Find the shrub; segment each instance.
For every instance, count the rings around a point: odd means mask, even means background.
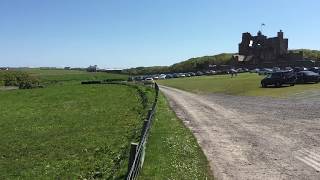
[[[34,88],[39,86],[39,80],[36,78],[32,76],[31,77],[28,73],[22,72],[18,72],[13,71],[5,73],[5,74],[3,78],[4,84],[6,86],[18,86],[20,90],[21,89],[27,89]]]

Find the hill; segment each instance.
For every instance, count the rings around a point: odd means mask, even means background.
[[[179,72],[188,72],[192,71],[192,72],[200,70],[206,70],[209,66],[210,65],[229,65],[232,57],[235,53],[222,53],[216,55],[191,58],[187,60],[174,64],[170,66],[157,66],[145,67],[141,67],[126,69],[122,71],[123,73],[133,75],[154,74],[168,73]],[[320,51],[318,50],[302,49],[294,49],[288,51],[292,52],[296,52],[303,51],[304,57],[308,59],[319,60],[320,58]]]
[[[222,65],[229,64],[230,61],[233,54],[234,53],[223,53],[215,55],[191,58],[187,60],[174,64],[170,66],[160,66],[144,67],[140,67],[128,69],[123,70],[123,74],[124,73],[132,75],[151,74],[169,73],[176,72],[184,72],[202,70],[206,69],[210,65]]]
[[[288,51],[294,52],[298,52],[303,51],[304,57],[309,59],[318,60],[320,59],[320,51],[318,50],[302,49],[292,49],[294,50],[290,50]]]

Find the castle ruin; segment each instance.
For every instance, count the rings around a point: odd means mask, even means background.
[[[261,31],[258,31],[257,35],[253,36],[248,32],[242,34],[242,41],[239,45],[239,51],[238,55],[233,56],[236,60],[237,65],[256,67],[264,67],[285,66],[289,66],[294,64],[298,61],[303,61],[303,52],[297,53],[292,53],[288,51],[288,39],[284,38],[284,34],[281,29],[275,37],[268,38],[267,36],[263,35]]]

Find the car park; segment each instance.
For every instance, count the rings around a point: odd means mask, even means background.
[[[300,83],[308,83],[312,82],[317,83],[320,81],[320,77],[319,74],[312,71],[301,71],[297,73],[296,72],[297,82]]]
[[[291,86],[295,85],[296,81],[296,77],[294,73],[290,71],[278,71],[280,72],[275,72],[268,74],[265,78],[261,80],[261,86],[264,87],[264,88],[269,86],[270,85],[274,85],[276,87],[280,87],[284,84],[289,84]]]

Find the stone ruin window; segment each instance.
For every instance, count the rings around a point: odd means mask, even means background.
[[[249,47],[252,47],[253,45],[253,40],[250,40]]]

